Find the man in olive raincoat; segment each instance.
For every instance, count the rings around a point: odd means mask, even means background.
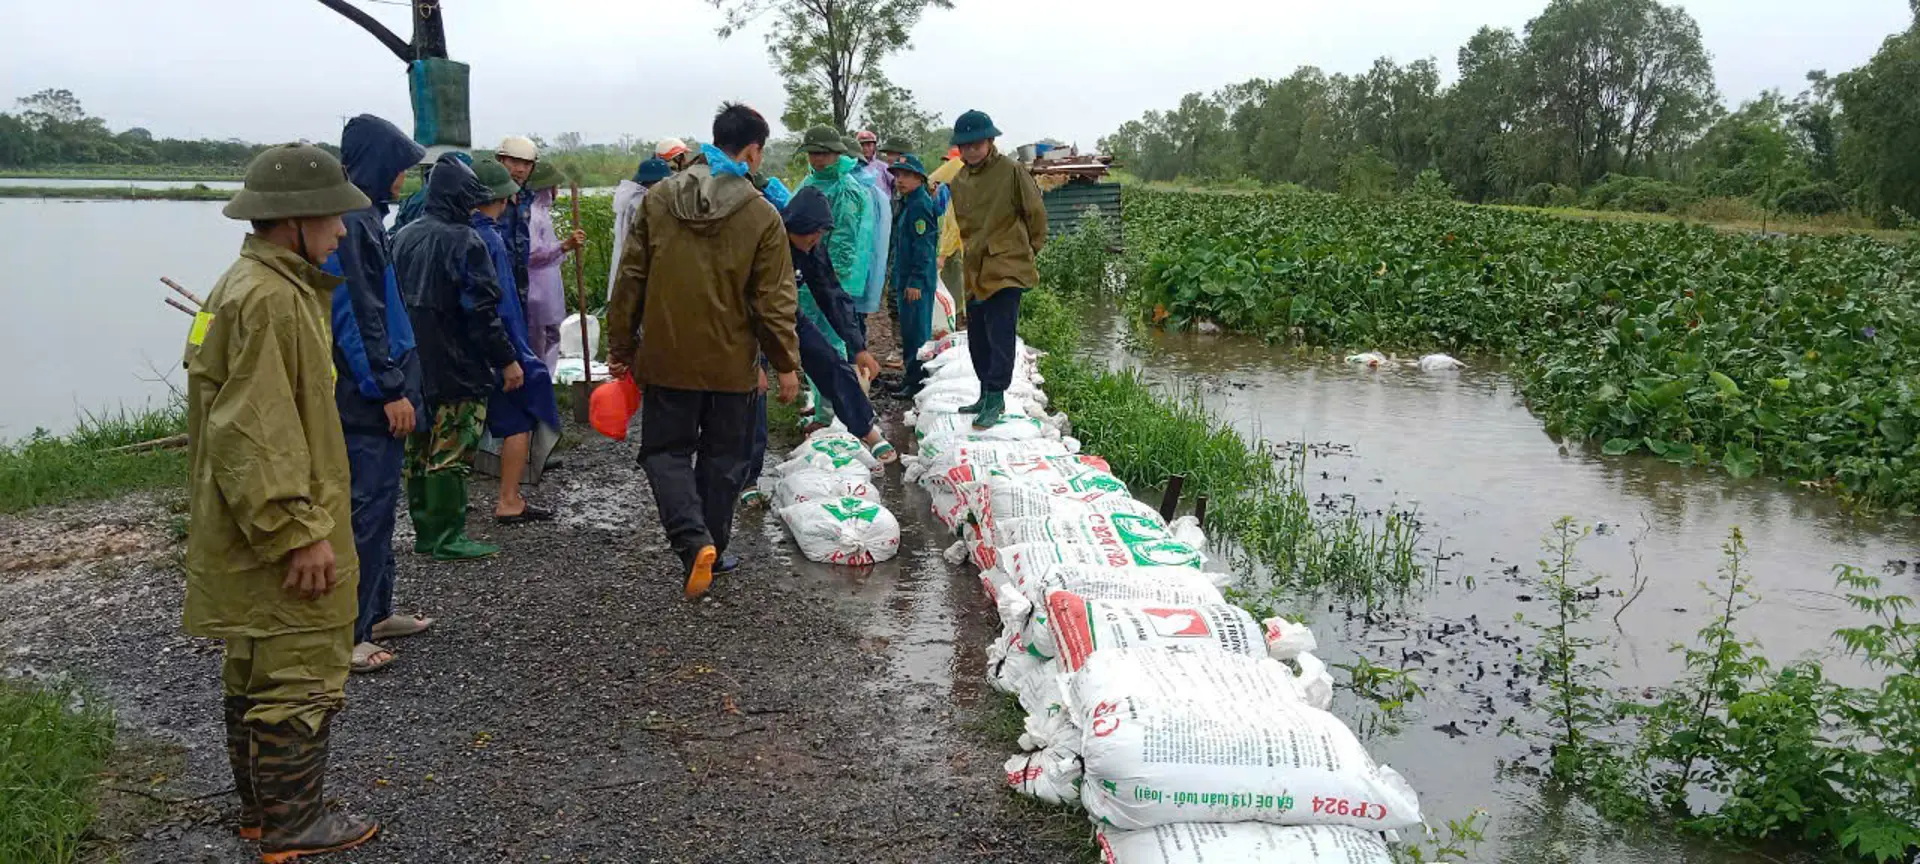
[[[342,706],[353,641],[359,567],[352,535],[349,459],[334,395],[334,364],[328,323],[332,292],[342,281],[319,268],[347,233],[341,217],[372,202],[346,178],[339,162],[317,147],[290,144],[268,149],[250,164],[243,188],[223,209],[226,216],[253,224],[236,261],[216,284],[191,330],[187,351],[191,502],[184,623],[189,634],[224,639],[223,690],[228,755],[242,809],[239,833],[260,840],[264,863],[359,846],[379,832],[378,824],[328,811],[322,799],[332,717]]]
[[[982,385],[981,401],[961,408],[960,413],[975,413],[974,428],[984,430],[1000,423],[1015,362],[1016,334],[1021,294],[1038,283],[1037,256],[1046,239],[1047,218],[1040,191],[1028,170],[998,152],[995,141],[1000,133],[988,114],[972,109],[957,119],[951,143],[958,148],[966,167],[952,179],[952,201],[964,248],[964,278],[967,295],[969,351]]]

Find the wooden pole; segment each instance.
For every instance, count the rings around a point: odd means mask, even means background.
[[[164,297],[163,302],[172,307],[192,317],[196,315],[195,310],[188,307],[184,304],[170,297]]]
[[[1184,475],[1175,474],[1168,478],[1162,502],[1159,509],[1164,521],[1171,522],[1176,514],[1185,479]]]
[[[582,378],[574,387],[574,414],[577,422],[586,423],[590,420],[592,350],[589,335],[587,292],[584,276],[584,245],[574,251],[574,267],[576,280],[582,356]],[[572,230],[580,231],[580,188],[577,180],[570,180]]]
[[[195,307],[204,307],[205,303],[201,298],[186,289],[167,277],[161,276],[160,281],[181,296],[192,302]]]

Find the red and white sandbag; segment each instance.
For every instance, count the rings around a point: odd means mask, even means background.
[[[1079,671],[1095,652],[1103,650],[1156,648],[1173,651],[1218,651],[1252,657],[1267,656],[1262,627],[1244,609],[1225,603],[1179,605],[1137,601],[1089,599],[1070,592],[1054,591],[1047,596],[1048,620],[1063,671]]]
[[[783,508],[811,501],[834,500],[850,497],[859,498],[877,504],[881,503],[881,494],[871,479],[808,467],[793,471],[777,479],[769,478],[777,508]]]

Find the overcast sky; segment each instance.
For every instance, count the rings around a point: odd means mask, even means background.
[[[952,11],[929,11],[915,32],[916,48],[887,62],[887,73],[948,122],[970,106],[985,109],[1017,143],[1050,136],[1092,147],[1095,139],[1146,110],[1172,106],[1182,94],[1256,77],[1278,77],[1308,63],[1330,72],[1360,72],[1383,54],[1402,62],[1433,56],[1451,81],[1456,49],[1482,24],[1521,29],[1546,0],[1121,0],[1071,4],[1008,0],[956,0]],[[342,117],[369,111],[409,125],[403,66],[370,36],[313,0],[2,0],[10,36],[0,58],[0,98],[10,99],[49,87],[66,87],[117,130],[138,125],[164,136],[255,140],[336,139]],[[704,132],[719,100],[741,98],[777,118],[783,95],[758,31],[718,41],[719,12],[703,0],[445,0],[450,54],[472,65],[473,128],[477,144],[509,134],[580,132],[590,141],[612,141],[625,132],[644,139]],[[1702,29],[1724,95],[1731,104],[1771,87],[1797,94],[1809,69],[1845,71],[1867,60],[1884,38],[1910,21],[1907,0],[1684,0]],[[405,37],[408,10],[376,0],[354,0]]]

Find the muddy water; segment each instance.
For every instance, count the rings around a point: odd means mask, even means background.
[[[1375,725],[1368,706],[1349,699],[1335,710],[1368,729],[1374,753],[1412,779],[1434,825],[1484,807],[1492,817],[1482,859],[1519,862],[1775,861],[1686,844],[1668,836],[1626,840],[1578,807],[1543,798],[1536,778],[1505,767],[1529,755],[1527,740],[1497,733],[1502,719],[1527,716],[1520,700],[1543,694],[1533,675],[1514,675],[1515,613],[1542,616],[1548,611],[1521,577],[1539,572],[1540,539],[1563,514],[1594,531],[1578,550],[1587,571],[1609,574],[1608,587],[1625,586],[1638,547],[1646,592],[1611,624],[1621,599],[1603,597],[1592,633],[1614,644],[1619,665],[1613,680],[1625,694],[1674,680],[1682,668],[1669,646],[1699,630],[1710,612],[1700,583],[1714,581],[1729,528],[1744,530],[1759,605],[1746,613],[1738,628],[1777,660],[1834,653],[1831,631],[1859,621],[1834,593],[1832,567],[1845,563],[1886,575],[1888,588],[1920,594],[1912,561],[1920,551],[1920,530],[1913,521],[1849,516],[1832,499],[1769,479],[1738,480],[1645,458],[1606,458],[1581,446],[1556,444],[1517,398],[1513,380],[1490,362],[1460,372],[1366,371],[1321,354],[1303,355],[1242,338],[1159,334],[1131,345],[1107,322],[1103,348],[1110,363],[1140,367],[1172,388],[1192,391],[1250,437],[1319,444],[1308,458],[1309,494],[1353,497],[1363,509],[1415,508],[1425,526],[1422,548],[1444,556],[1433,584],[1369,621],[1331,599],[1282,594],[1279,606],[1310,614],[1330,662],[1343,663],[1362,653],[1375,663],[1412,670],[1427,692],[1400,723]],[[1859,684],[1863,674],[1844,660],[1828,664],[1830,675]]]
[[[0,317],[0,368],[8,369],[8,385],[0,389],[0,441],[21,439],[40,427],[56,433],[71,429],[83,414],[162,407],[173,387],[184,388],[184,376],[178,366],[188,327],[188,317],[161,302],[171,294],[156,280],[164,274],[203,296],[236,255],[245,228],[221,216],[219,202],[84,202],[0,198],[0,258],[7,314]]]

